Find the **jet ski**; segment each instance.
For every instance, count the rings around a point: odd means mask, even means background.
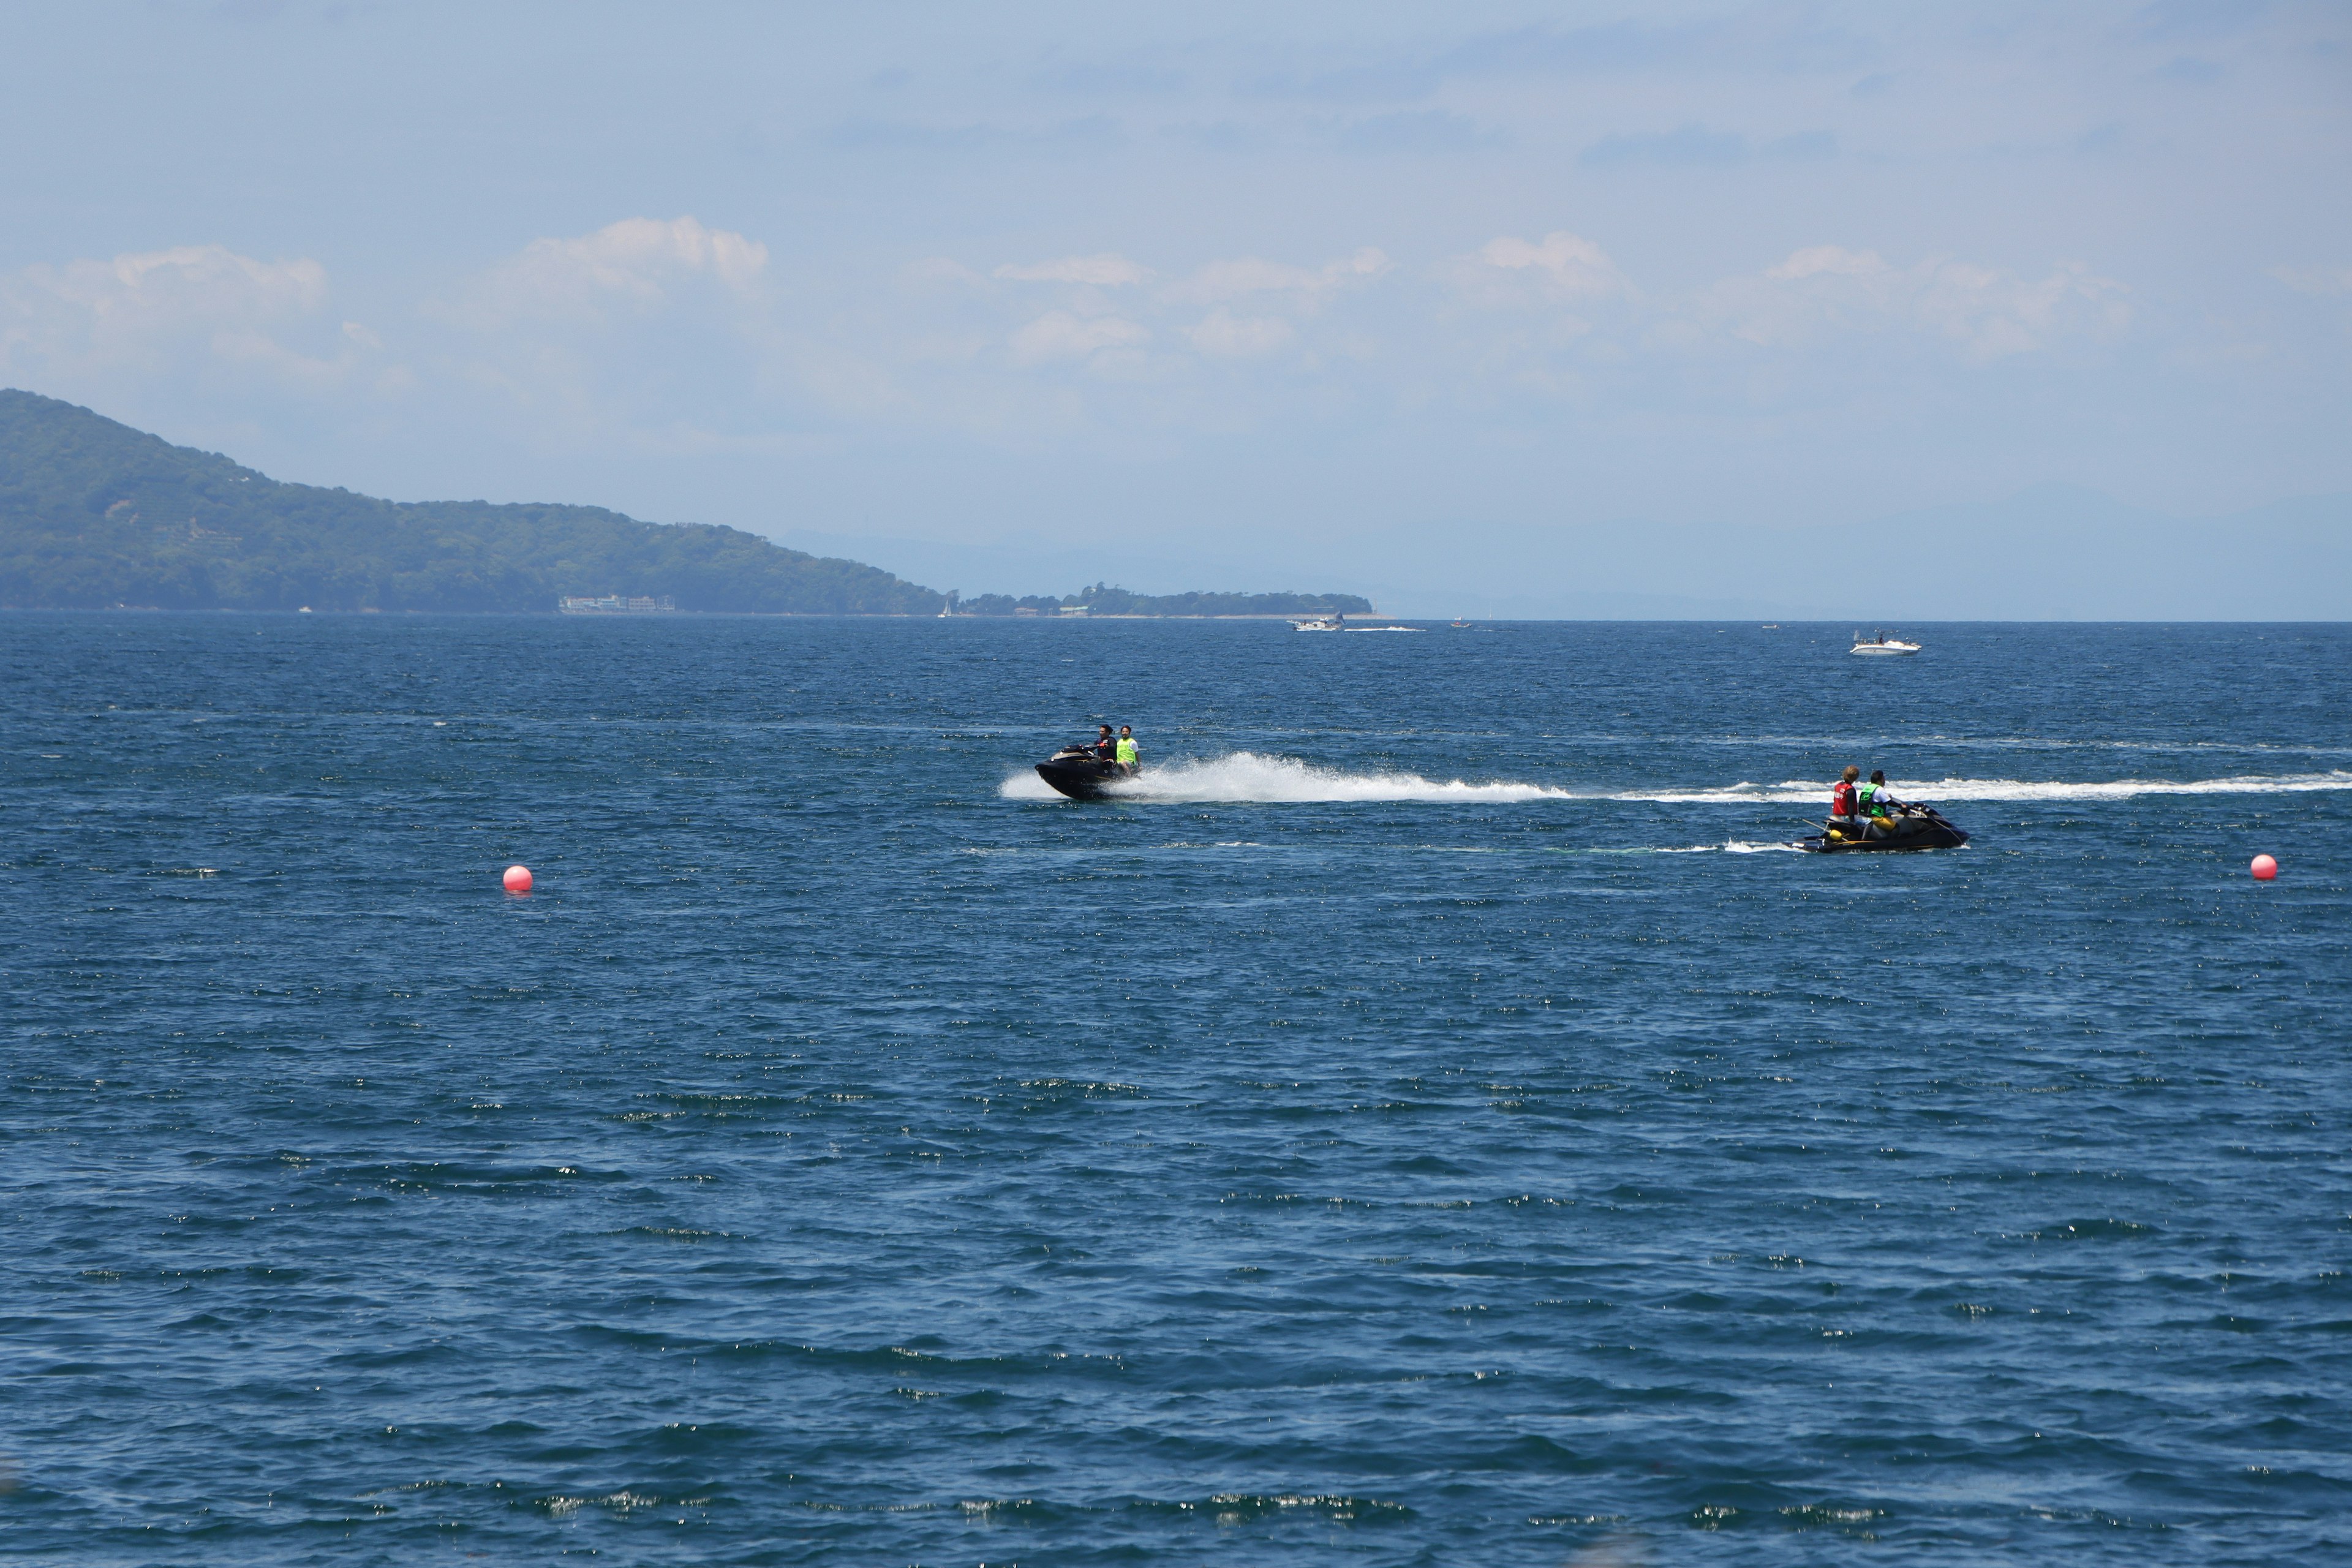
[[[1810,852],[1829,853],[1923,850],[1962,847],[1970,836],[1927,805],[1908,805],[1890,822],[1891,832],[1884,837],[1865,837],[1860,828],[1843,828],[1825,824],[1822,832],[1799,841],[1795,847]]]
[[[1046,761],[1034,765],[1037,774],[1053,789],[1070,799],[1095,800],[1108,798],[1108,785],[1134,777],[1135,770],[1129,765],[1098,757],[1090,746],[1075,745],[1064,747]]]

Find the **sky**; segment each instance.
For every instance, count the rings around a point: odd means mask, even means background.
[[[1065,592],[1101,575],[1139,589],[1327,587],[1372,591],[1386,607],[1570,606],[1614,593],[1728,605],[1763,566],[1931,513],[1958,531],[2033,525],[2084,571],[2125,517],[2193,552],[2264,531],[2241,515],[2352,492],[2352,5],[2278,4],[1688,5],[771,5],[108,4],[0,8],[11,68],[0,121],[0,377],[285,478],[396,497],[593,502],[652,520],[721,522],[902,570],[940,588]],[[2318,599],[2239,595],[2252,612],[2352,600],[2352,557],[2320,540]],[[2104,518],[2105,543],[2068,544],[2076,514]]]

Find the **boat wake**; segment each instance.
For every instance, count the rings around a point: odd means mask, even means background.
[[[1439,780],[1407,772],[1352,772],[1243,750],[1219,757],[1149,767],[1139,777],[1107,785],[1108,797],[1143,803],[1370,803],[1503,804],[1577,800],[1707,806],[1802,805],[1826,808],[1829,783],[1799,780],[1699,788],[1616,791],[1568,789],[1513,781]],[[2184,781],[2141,779],[2088,782],[1948,777],[1936,782],[1899,779],[1894,787],[1901,799],[1937,804],[1960,802],[2118,801],[2142,796],[2352,791],[2352,770]],[[1008,800],[1060,800],[1034,773],[1025,770],[1003,781],[999,795]]]
[[[1571,791],[1514,782],[1472,783],[1461,780],[1440,781],[1408,773],[1351,773],[1244,751],[1213,759],[1148,767],[1139,778],[1109,784],[1105,793],[1111,798],[1156,803],[1364,803],[1506,804],[1575,797]],[[1033,773],[1013,775],[999,787],[1006,799],[1051,799],[1059,797]]]
[[[2096,782],[1951,778],[1932,782],[1904,780],[1893,786],[1899,798],[1927,803],[1969,802],[2115,801],[2147,795],[2189,795],[2272,793],[2303,793],[2352,790],[2352,770],[2318,773],[2231,777],[2191,781],[2134,779]],[[1597,797],[1617,801],[1687,805],[1820,805],[1827,799],[1830,784],[1813,781],[1785,781],[1773,784],[1741,784],[1697,790],[1616,792]]]

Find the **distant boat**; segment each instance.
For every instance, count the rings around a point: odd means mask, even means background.
[[[1471,629],[1474,624],[1465,620],[1456,619],[1450,624],[1454,629]]]
[[[1921,651],[1921,644],[1888,636],[1884,630],[1874,630],[1867,639],[1857,631],[1854,635],[1854,642],[1849,652],[1854,655],[1872,656],[1916,655]]]
[[[1335,632],[1348,629],[1345,626],[1345,612],[1292,620],[1295,630],[1302,632]]]
[[[560,598],[558,607],[561,613],[568,615],[676,614],[676,607],[672,596],[566,595]]]

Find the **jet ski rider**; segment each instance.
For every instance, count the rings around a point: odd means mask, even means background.
[[[1139,765],[1139,751],[1132,735],[1131,727],[1124,724],[1119,727],[1114,752],[1114,760],[1132,773]]]
[[[1891,837],[1908,829],[1907,808],[1888,792],[1883,770],[1874,770],[1867,784],[1855,791],[1862,816],[1865,818],[1865,836],[1871,837]]]
[[[1833,789],[1831,824],[1832,827],[1851,831],[1858,826],[1857,818],[1861,816],[1855,782],[1861,774],[1858,766],[1851,764],[1845,767],[1839,781]]]
[[[1092,749],[1097,759],[1107,762],[1117,760],[1117,746],[1109,725],[1106,723],[1098,726],[1098,737]]]

